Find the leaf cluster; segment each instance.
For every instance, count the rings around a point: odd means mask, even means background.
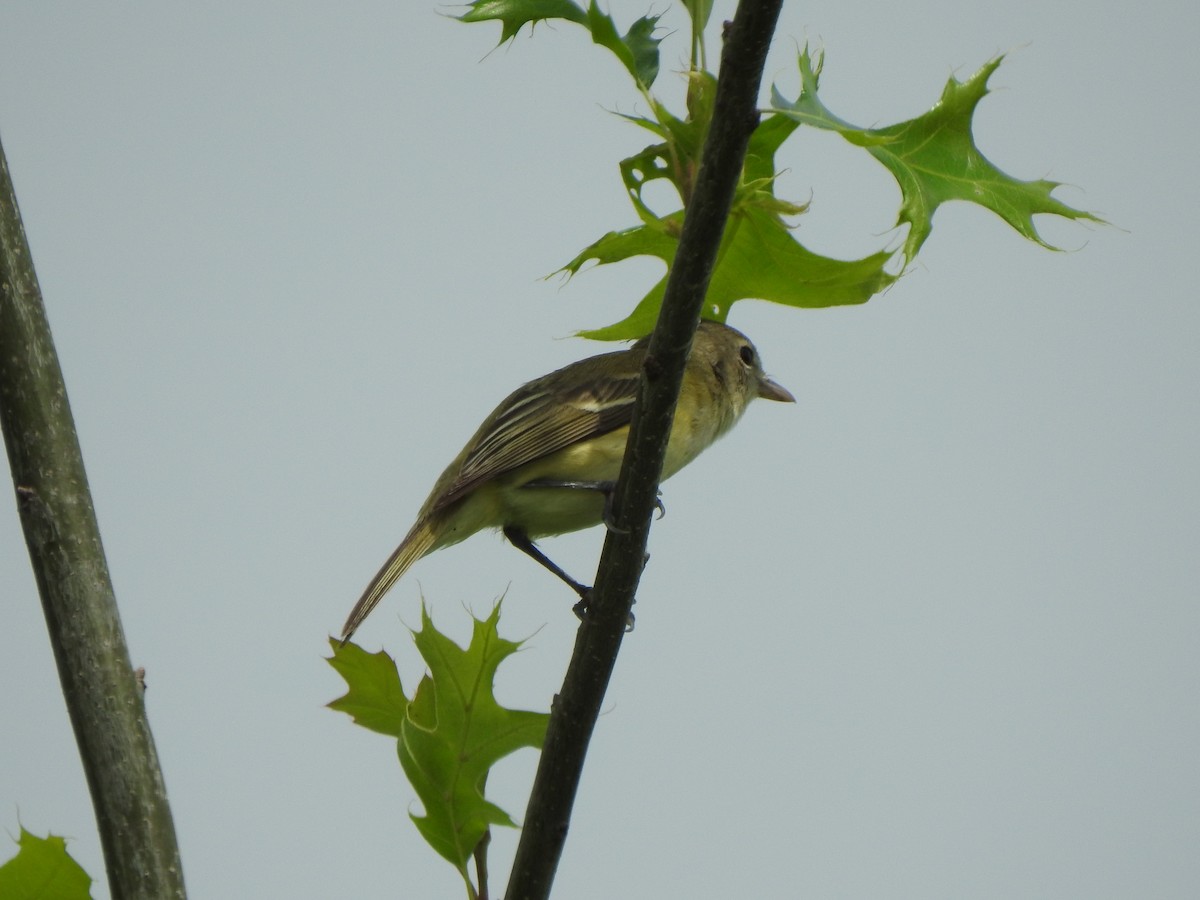
[[[974,203],[994,212],[1022,235],[1047,247],[1032,219],[1039,213],[1100,222],[1095,215],[1075,209],[1050,196],[1059,183],[1046,180],[1022,181],[1003,173],[978,150],[972,134],[972,118],[1002,57],[991,60],[964,82],[950,77],[939,100],[923,115],[882,128],[858,128],[834,114],[819,98],[819,80],[823,59],[805,47],[799,52],[800,95],[789,101],[776,87],[754,133],[707,294],[703,317],[725,322],[734,303],[749,297],[805,309],[860,304],[890,287],[912,262],[931,231],[934,212],[951,199]],[[595,43],[608,48],[625,66],[649,108],[649,115],[622,117],[654,135],[655,141],[619,163],[621,178],[639,224],[608,232],[590,244],[558,271],[572,277],[589,263],[605,265],[643,255],[661,260],[670,271],[712,116],[717,79],[705,68],[702,36],[712,4],[695,0],[684,4],[692,21],[692,52],[685,115],[676,116],[650,92],[659,71],[658,44],[654,31],[659,17],[641,17],[622,36],[612,19],[591,2],[586,10],[567,0],[477,0],[461,18],[462,22],[501,21],[501,43],[515,37],[522,27],[547,20],[568,21],[588,29]],[[776,196],[776,153],[791,134],[804,125],[835,132],[876,159],[896,179],[902,195],[895,227],[906,232],[902,240],[886,240],[875,253],[849,260],[831,258],[808,249],[794,237],[795,218],[806,212],[807,204]],[[622,321],[579,333],[592,339],[617,340],[642,337],[654,327],[668,280],[664,273]],[[667,182],[678,198],[679,207],[659,214],[646,201],[646,187],[656,181]]]

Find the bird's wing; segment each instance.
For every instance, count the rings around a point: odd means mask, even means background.
[[[484,482],[569,446],[627,425],[631,420],[640,372],[637,363],[614,374],[609,367],[595,365],[602,357],[594,357],[573,365],[586,369],[571,378],[555,378],[556,373],[525,385],[503,401],[475,435],[462,453],[462,462],[449,485],[441,493],[433,509],[443,508]],[[555,386],[564,382],[574,384],[566,389]]]

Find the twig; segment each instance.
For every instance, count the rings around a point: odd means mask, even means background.
[[[555,700],[505,900],[544,900],[548,897],[565,840],[587,748],[615,662],[639,580],[667,442],[686,361],[742,167],[749,138],[758,122],[756,104],[766,53],[783,0],[741,0],[733,22],[727,24],[713,118],[659,319],[651,340],[625,458],[615,494],[615,526],[607,536],[588,615],[582,623],[561,692]]]
[[[186,894],[173,824],[137,677],[130,663],[68,400],[3,150],[0,145],[0,421],[16,491],[17,504],[66,701],[90,789],[105,857],[110,892],[114,900],[184,898]]]

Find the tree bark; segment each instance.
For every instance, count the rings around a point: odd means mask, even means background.
[[[185,898],[185,890],[175,833],[138,679],[130,663],[71,412],[3,150],[0,145],[0,422],[15,488],[15,498],[42,603],[69,714],[75,732],[99,828],[113,900]]]

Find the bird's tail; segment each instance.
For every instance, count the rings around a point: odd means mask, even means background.
[[[435,537],[432,525],[426,518],[415,524],[409,533],[373,578],[352,610],[343,628],[341,639],[343,644],[348,641],[355,631],[393,585],[416,561],[430,551],[434,543]]]

